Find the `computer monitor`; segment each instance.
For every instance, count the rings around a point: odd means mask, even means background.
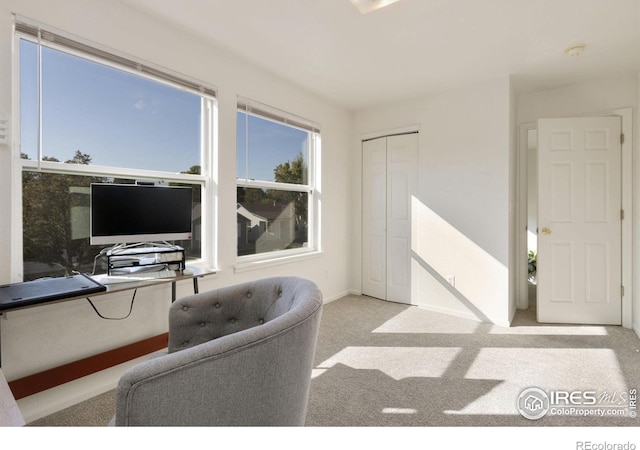
[[[186,240],[192,239],[192,188],[125,184],[106,184],[91,184],[90,245],[99,245]]]

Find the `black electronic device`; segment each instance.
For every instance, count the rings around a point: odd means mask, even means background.
[[[91,245],[103,245],[136,242],[153,242],[183,240],[189,240],[192,236],[192,188],[188,187],[139,185],[102,183],[91,185],[90,241]]]
[[[108,275],[128,273],[137,273],[161,270],[185,270],[185,252],[183,248],[178,245],[160,247],[154,246],[115,247],[106,252]]]
[[[0,311],[10,309],[63,299],[84,296],[101,292],[106,291],[106,287],[89,277],[83,274],[77,274],[69,276],[53,278],[46,278],[23,282],[4,285],[0,286]]]

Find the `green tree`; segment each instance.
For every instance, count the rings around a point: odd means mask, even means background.
[[[23,253],[25,261],[42,262],[54,267],[50,274],[62,272],[66,274],[92,261],[94,253],[86,236],[79,238],[73,234],[76,223],[72,223],[72,210],[89,206],[88,189],[91,183],[103,181],[100,177],[83,176],[31,171],[23,171]],[[72,158],[65,163],[89,165],[92,158],[88,155],[77,150]],[[44,157],[42,161],[59,162],[56,157]],[[25,279],[30,277],[25,272]]]
[[[277,182],[295,184],[305,184],[307,177],[307,166],[304,160],[302,153],[299,153],[297,157],[292,161],[288,161],[277,166],[274,170],[275,181]]]
[[[25,263],[24,280],[45,276],[57,276],[70,273],[74,270],[90,271],[93,265],[95,255],[99,252],[100,246],[91,246],[88,236],[88,213],[90,206],[89,188],[91,184],[107,182],[104,178],[92,176],[72,175],[31,170],[24,170],[22,174],[23,186],[22,199],[23,205],[23,259]],[[91,156],[80,151],[76,151],[72,158],[64,163],[69,164],[90,165],[92,160]],[[201,198],[201,188],[193,189],[194,203],[199,203]],[[200,166],[195,165],[182,173],[200,174]],[[44,271],[35,264],[28,263],[44,263],[50,266],[49,270]],[[42,161],[61,162],[57,158],[44,156]],[[132,183],[133,179],[114,179],[113,182]],[[23,153],[21,159],[29,159],[28,155]],[[192,183],[185,186],[193,187]]]
[[[258,188],[253,188],[237,187],[237,203],[245,204],[246,203],[270,203],[273,201],[267,196],[267,192],[265,190]]]
[[[181,172],[181,173],[186,174],[193,174],[200,175],[201,173],[201,166],[199,165],[193,165],[186,171]]]
[[[293,202],[295,210],[295,222],[296,232],[301,235],[301,239],[306,240],[306,233],[308,225],[308,195],[304,192],[300,192],[273,190],[269,190],[269,198],[275,199],[278,203],[285,204]],[[292,161],[288,161],[277,166],[274,170],[274,177],[276,182],[294,184],[302,184],[306,183],[308,175],[308,170],[302,152]]]

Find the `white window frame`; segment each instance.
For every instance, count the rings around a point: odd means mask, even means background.
[[[237,178],[237,188],[249,188],[268,189],[308,193],[308,211],[307,246],[300,248],[267,252],[258,254],[238,256],[236,252],[236,264],[234,268],[236,272],[241,272],[246,270],[295,261],[305,258],[318,256],[321,252],[320,226],[321,188],[320,182],[321,164],[321,142],[320,125],[295,115],[250,99],[238,96],[236,116],[238,111],[265,120],[299,129],[309,133],[309,143],[307,184],[296,184],[267,181],[244,178]],[[245,151],[245,149],[236,148],[236,152]],[[249,163],[247,159],[246,164],[248,169]],[[248,170],[244,170],[246,177]]]
[[[106,48],[22,17],[14,16],[12,76],[12,114],[14,118],[12,127],[11,212],[11,278],[13,282],[23,281],[22,171],[32,171],[72,175],[123,178],[195,184],[201,186],[201,239],[201,258],[188,263],[196,267],[217,268],[217,237],[218,173],[217,166],[218,144],[218,103],[215,89],[201,82],[148,63],[137,62],[137,58]],[[20,40],[27,40],[71,55],[89,60],[179,89],[192,92],[201,97],[200,175],[95,165],[81,165],[59,162],[43,161],[40,148],[36,160],[21,159],[20,124]],[[36,28],[44,33],[49,32],[68,40],[80,48],[92,49],[94,53],[110,56],[111,61],[53,42],[43,42],[31,35],[18,30],[17,22],[23,26]],[[123,60],[123,65],[112,61]]]

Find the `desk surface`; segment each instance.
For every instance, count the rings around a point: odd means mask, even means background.
[[[63,277],[33,282],[17,283],[7,286],[19,288],[23,284],[28,291],[33,291],[32,286],[37,283],[39,290],[43,291],[40,296],[36,295],[32,297],[27,301],[7,299],[0,298],[0,314],[6,311],[36,306],[49,303],[72,300],[89,296],[95,296],[152,286],[156,284],[171,283],[184,280],[193,280],[208,275],[217,273],[211,270],[189,267],[189,274],[184,274],[180,272],[175,277],[144,280],[135,280],[131,282],[110,284],[105,286],[99,283],[95,282],[95,286],[84,287],[77,290],[70,289],[66,292],[62,291],[57,291],[54,295],[46,289],[47,285],[51,284],[52,290],[55,288],[59,289],[58,283],[67,280],[77,285],[80,280],[93,281],[87,276],[78,276],[72,280],[68,280],[73,277]]]
[[[214,270],[198,268],[188,267],[189,273],[186,274],[180,271],[176,271],[176,276],[167,278],[159,278],[143,280],[134,280],[130,282],[124,282],[109,284],[105,285],[106,289],[106,293],[110,293],[127,290],[136,289],[142,287],[147,287],[152,285],[185,280],[191,280],[203,277],[207,275],[212,275],[216,273]]]

